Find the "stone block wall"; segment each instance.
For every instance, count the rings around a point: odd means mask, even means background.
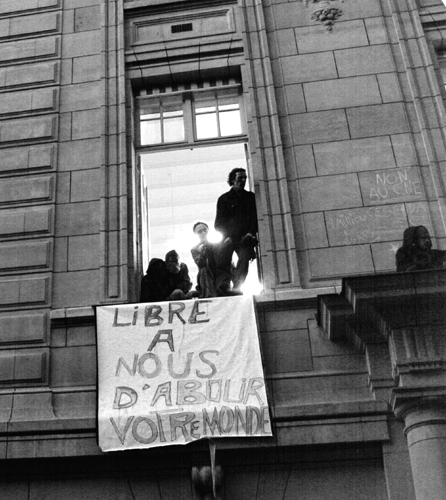
[[[65,343],[68,350],[60,351],[59,329],[51,319],[51,310],[67,307],[90,306],[100,300],[100,182],[102,121],[101,114],[101,1],[24,0],[19,2],[6,0],[0,3],[0,364],[0,385],[3,401],[1,423],[10,433],[35,431],[53,425],[56,416],[65,414],[64,406],[83,409],[82,419],[94,417],[94,390],[59,395],[54,393],[61,386],[95,386],[94,328],[90,325],[88,341],[82,319],[77,319]],[[2,458],[24,447],[22,439],[9,446],[2,446]]]
[[[1,2],[0,9],[0,222],[0,384],[10,402],[4,407],[11,407],[14,399],[18,399],[11,387],[36,386],[45,387],[49,382],[49,335],[50,329],[49,312],[52,304],[54,243],[59,124],[62,11],[59,0],[47,0],[43,2],[25,0],[21,2]],[[3,412],[2,422],[8,422],[9,412]]]
[[[433,73],[434,54],[428,52],[429,42],[424,35],[418,5],[413,1],[362,0],[331,3],[344,11],[329,33],[322,24],[311,21],[311,13],[319,4],[273,0],[265,6],[264,12],[278,112],[290,203],[299,261],[299,268],[305,286],[317,286],[338,276],[395,270],[395,251],[401,243],[404,229],[410,225],[426,225],[436,240],[437,247],[442,247],[445,234],[443,219],[444,188],[438,174],[444,159],[443,106],[439,99],[441,86]],[[443,10],[439,1],[428,4]]]

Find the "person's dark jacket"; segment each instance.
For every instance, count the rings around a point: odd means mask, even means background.
[[[169,278],[167,269],[164,260],[157,258],[151,258],[146,274],[142,279],[141,286],[141,302],[155,302],[164,301],[169,294]]]
[[[186,264],[180,263],[180,271],[176,274],[170,273],[167,269],[164,260],[157,258],[152,258],[149,263],[146,275],[142,278],[141,287],[141,302],[155,302],[166,301],[171,293],[177,289],[181,289],[186,295],[190,290],[192,285]]]
[[[217,203],[216,217],[214,226],[216,230],[222,234],[224,239],[228,237],[232,239],[234,244],[239,243],[241,238],[248,233],[251,233],[254,237],[258,230],[257,213],[254,193],[244,190],[239,195],[232,187],[230,190],[219,197]]]
[[[192,283],[189,275],[188,268],[186,264],[181,262],[180,265],[180,271],[176,274],[168,272],[168,292],[166,296],[167,298],[174,290],[179,289],[183,291],[186,295],[190,291],[192,287]]]

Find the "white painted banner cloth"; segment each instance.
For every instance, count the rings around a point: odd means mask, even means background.
[[[99,444],[102,451],[109,451],[186,444],[202,438],[258,436],[272,436],[255,314],[252,297],[235,297],[191,300],[180,302],[102,306],[96,308],[98,363],[98,412]]]

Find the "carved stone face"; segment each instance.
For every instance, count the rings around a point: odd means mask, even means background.
[[[423,251],[428,251],[431,249],[432,245],[431,238],[426,228],[422,227],[421,227],[417,229],[416,238],[416,243],[419,249]]]

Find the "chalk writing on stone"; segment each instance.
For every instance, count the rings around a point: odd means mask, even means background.
[[[423,198],[423,190],[417,167],[402,168],[359,173],[359,177],[360,185],[365,205],[373,205],[394,202],[411,201]]]
[[[367,244],[388,241],[399,240],[402,232],[409,225],[429,225],[428,207],[425,201],[407,204],[397,204],[337,211],[325,213],[330,246]]]

